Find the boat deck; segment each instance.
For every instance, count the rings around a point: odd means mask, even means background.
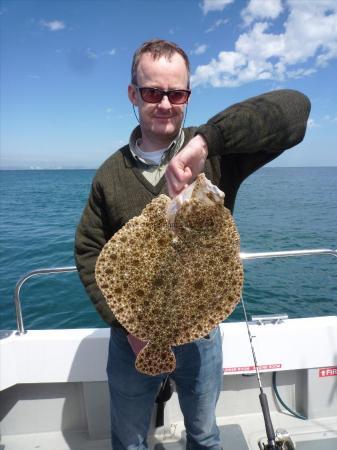
[[[90,439],[87,432],[81,431],[64,431],[62,432],[50,432],[3,436],[0,450],[111,450],[110,439]],[[289,432],[297,450],[337,450],[337,416],[325,418],[303,421],[283,413],[275,412],[271,416],[275,428],[284,428]],[[250,414],[237,417],[217,418],[221,433],[223,450],[257,450],[259,440],[265,438],[265,433],[262,414]],[[169,428],[161,427],[149,440],[149,448],[156,450],[185,450],[184,430],[182,422],[171,424]]]

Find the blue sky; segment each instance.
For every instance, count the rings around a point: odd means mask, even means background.
[[[312,101],[312,111],[305,141],[272,163],[276,166],[337,166],[337,0],[111,0],[107,1],[5,0],[1,3],[0,16],[2,24],[1,89],[1,168],[96,168],[113,152],[128,141],[129,135],[136,123],[127,95],[131,59],[134,51],[143,41],[156,37],[172,40],[181,45],[190,56],[193,88],[186,125],[200,125],[218,112],[238,101],[273,89],[288,88],[302,90]]]

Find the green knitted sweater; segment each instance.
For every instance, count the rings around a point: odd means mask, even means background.
[[[206,139],[208,146],[208,157],[204,168],[205,175],[225,193],[225,206],[233,211],[236,194],[242,181],[259,168],[279,155],[285,150],[294,146],[303,139],[310,110],[310,102],[306,96],[296,91],[288,90],[280,90],[257,96],[232,106],[213,117],[204,126],[184,128],[185,144],[196,134],[200,134]],[[96,260],[102,248],[112,235],[134,216],[139,215],[145,206],[155,197],[162,193],[167,194],[164,175],[154,187],[142,174],[144,167],[132,156],[128,144],[108,158],[98,170],[94,178],[89,198],[76,231],[75,246],[75,258],[79,275],[89,296],[102,318],[110,325],[119,325],[96,284],[94,272]]]

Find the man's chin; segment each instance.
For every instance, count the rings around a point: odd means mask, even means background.
[[[156,124],[156,126],[154,126],[152,130],[154,134],[160,135],[164,137],[171,138],[173,139],[178,134],[180,127],[181,126],[174,125],[171,123],[163,123],[161,124]]]

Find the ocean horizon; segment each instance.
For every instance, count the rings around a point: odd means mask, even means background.
[[[96,167],[81,167],[73,166],[65,167],[61,166],[57,167],[41,167],[37,166],[33,167],[12,167],[0,166],[0,172],[3,171],[55,171],[66,170],[64,171],[71,170],[96,170],[101,166],[99,165]],[[304,166],[302,165],[296,166],[290,165],[292,166],[282,166],[274,165],[272,163],[266,166],[259,170],[262,170],[267,168],[284,169],[288,169],[295,168],[293,169],[312,168],[337,168],[337,165],[308,165]]]

